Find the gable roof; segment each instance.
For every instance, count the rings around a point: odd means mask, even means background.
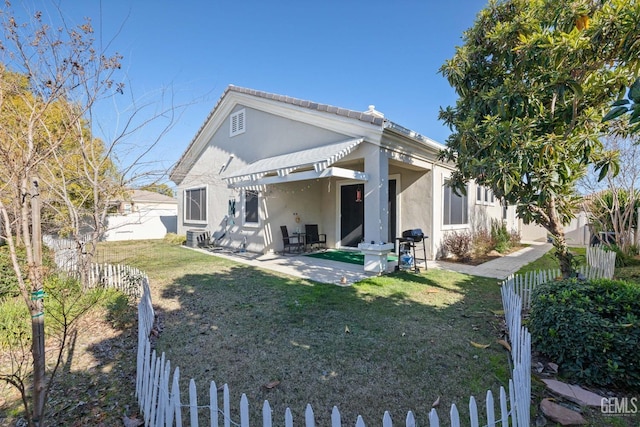
[[[371,106],[368,111],[362,112],[287,96],[237,86],[233,85],[229,85],[225,90],[174,167],[170,174],[171,180],[182,179],[177,175],[178,169],[186,167],[183,164],[187,159],[191,151],[211,119],[218,110],[225,99],[231,93],[236,93],[278,102],[315,111],[333,114],[376,126],[379,126],[381,131],[389,130],[437,150],[444,147],[435,141],[416,132],[395,123],[385,118]]]
[[[141,203],[162,203],[177,204],[177,199],[166,195],[150,191],[137,189],[130,190],[131,201]]]

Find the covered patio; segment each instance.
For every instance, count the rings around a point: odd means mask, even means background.
[[[368,143],[361,137],[259,160],[222,176],[229,188],[236,190],[245,195],[249,194],[259,200],[259,220],[262,230],[256,229],[256,236],[249,236],[247,250],[265,248],[255,252],[270,253],[284,252],[284,247],[280,230],[282,226],[287,228],[289,235],[304,234],[306,224],[318,224],[319,233],[326,235],[326,247],[355,249],[363,242],[370,244],[394,243],[400,227],[401,177],[409,173],[423,175],[431,169],[429,164],[406,163],[392,152],[375,144]],[[255,247],[251,248],[251,242],[255,242]]]

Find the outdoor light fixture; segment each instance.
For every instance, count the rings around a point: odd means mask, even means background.
[[[356,190],[356,202],[362,202],[362,190],[359,185]]]

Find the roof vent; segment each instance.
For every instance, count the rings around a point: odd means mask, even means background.
[[[368,108],[368,110],[363,113],[366,114],[367,114],[375,116],[375,117],[384,118],[384,114],[376,110],[375,109],[375,105],[369,105]]]

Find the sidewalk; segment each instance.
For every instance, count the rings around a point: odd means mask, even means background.
[[[477,276],[505,279],[510,275],[516,272],[524,266],[540,258],[552,248],[552,244],[548,243],[533,242],[529,242],[530,246],[524,248],[520,250],[507,255],[476,266],[471,266],[462,264],[439,261],[432,261],[439,268],[456,271]]]
[[[242,253],[222,250],[213,252],[195,248],[190,249],[235,261],[240,263],[322,283],[331,283],[345,286],[375,275],[364,271],[363,266],[314,258],[301,255],[258,254],[246,252]],[[500,279],[504,279],[517,271],[523,266],[538,259],[551,249],[552,244],[533,242],[527,247],[506,256],[476,266],[440,261],[427,261],[428,270],[433,268],[454,271],[471,275]],[[393,271],[397,262],[389,262],[387,271]]]

